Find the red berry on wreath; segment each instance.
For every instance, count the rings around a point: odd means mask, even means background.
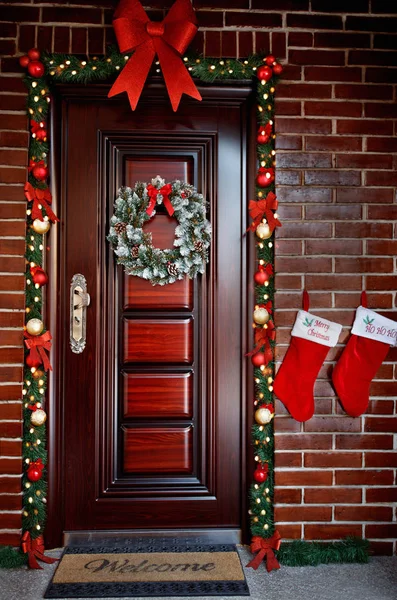
[[[261,80],[268,81],[272,78],[273,74],[273,73],[272,69],[268,66],[262,66],[257,69],[257,77]]]
[[[28,58],[32,61],[38,61],[40,58],[40,52],[37,48],[33,48],[28,51]]]
[[[255,368],[256,367],[260,367],[266,364],[266,358],[264,353],[262,352],[257,352],[251,357],[251,361]]]
[[[19,62],[21,66],[21,67],[26,68],[30,62],[30,60],[28,56],[26,55],[19,57]]]
[[[271,67],[276,63],[276,59],[275,56],[271,55],[268,55],[265,60],[267,66]]]
[[[33,167],[32,172],[32,173],[36,180],[43,181],[48,178],[48,168],[45,166],[37,164],[37,165]]]
[[[274,169],[269,167],[262,167],[258,169],[258,174],[256,179],[258,186],[262,187],[266,187],[270,185],[274,180],[275,176],[274,175]]]
[[[280,75],[283,70],[283,68],[281,64],[277,63],[273,66],[273,71],[275,75]]]
[[[268,273],[267,272],[263,270],[260,270],[256,272],[254,276],[255,283],[258,285],[264,285],[269,279],[270,278]]]
[[[39,61],[31,61],[33,62],[29,62],[28,66],[27,66],[29,74],[33,77],[38,78],[42,77],[44,75],[45,69],[43,64]]]

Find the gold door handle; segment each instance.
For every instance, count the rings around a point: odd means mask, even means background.
[[[72,352],[79,354],[83,352],[86,345],[86,332],[87,308],[90,304],[90,296],[87,290],[87,283],[85,277],[81,274],[75,274],[72,278],[70,290],[70,345]]]

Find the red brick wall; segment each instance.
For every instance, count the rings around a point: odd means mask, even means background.
[[[273,51],[287,66],[277,92],[277,179],[280,214],[284,222],[277,241],[277,295],[278,355],[280,359],[288,346],[289,332],[301,300],[301,289],[305,286],[311,291],[312,311],[344,324],[343,343],[347,340],[361,288],[368,288],[370,305],[397,320],[396,287],[397,214],[396,191],[397,141],[395,137],[397,66],[396,38],[397,16],[389,14],[392,3],[386,0],[277,0],[194,0],[201,28],[193,46],[209,55],[245,56],[261,49]],[[367,416],[355,419],[345,416],[329,383],[333,364],[342,351],[342,345],[331,351],[316,386],[316,416],[303,426],[292,420],[278,403],[277,432],[277,497],[276,518],[284,538],[335,539],[350,534],[369,536],[377,553],[392,554],[397,533],[396,510],[397,425],[396,406],[396,350],[392,351],[377,375]],[[0,233],[1,237],[0,307],[0,543],[17,543],[20,524],[20,412],[22,361],[24,210],[23,187],[28,136],[25,112],[25,93],[16,56],[34,46],[53,51],[100,54],[113,38],[111,22],[114,0],[75,0],[81,7],[69,7],[66,2],[28,1],[0,2],[1,39],[0,108]],[[171,0],[150,2],[152,18],[159,18]]]

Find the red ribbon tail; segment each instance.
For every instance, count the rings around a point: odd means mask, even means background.
[[[43,553],[36,551],[35,554],[36,557],[41,561],[47,564],[52,564],[60,560],[57,558],[53,558],[45,556]]]
[[[125,91],[127,92],[129,100],[132,110],[135,110],[153,61],[155,57],[155,53],[152,41],[147,41],[139,46],[134,53],[125,66],[109,92],[108,97],[112,97]]]
[[[30,357],[32,361],[33,362],[37,362],[42,360],[40,354],[39,356],[38,347],[33,345],[33,346],[30,347]]]
[[[32,220],[39,219],[39,220],[43,220],[43,215],[41,209],[37,206],[39,205],[39,201],[35,198],[33,201],[32,208]]]
[[[171,203],[168,197],[169,196],[163,196],[163,203],[167,211],[170,216],[173,216],[174,212],[174,208]]]
[[[34,551],[29,551],[28,554],[28,564],[30,569],[37,569],[42,570],[42,567],[38,564]]]
[[[275,569],[280,569],[280,565],[272,549],[268,548],[266,555],[266,567],[268,572],[270,572]]]
[[[166,44],[161,38],[154,39],[154,44],[157,52],[161,67],[173,110],[177,111],[181,98],[184,93],[198,100],[203,100],[191,77],[180,57],[175,50]]]
[[[266,550],[265,549],[261,549],[258,553],[246,566],[249,567],[254,568],[252,569],[257,570],[262,561],[266,554]]]
[[[146,210],[146,213],[150,216],[152,215],[154,208],[156,204],[156,196],[153,196],[150,198],[150,202]]]
[[[47,202],[43,201],[42,200],[42,204],[46,211],[48,217],[53,223],[58,222],[59,222],[59,219],[52,210]]]
[[[46,371],[51,370],[52,372],[52,367],[50,363],[49,359],[46,353],[45,349],[39,346],[38,348],[38,352],[39,354],[44,367],[45,372]]]

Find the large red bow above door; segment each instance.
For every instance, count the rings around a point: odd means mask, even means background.
[[[154,59],[157,54],[174,112],[176,112],[183,92],[201,101],[201,96],[182,61],[181,56],[195,36],[197,30],[196,19],[190,0],[176,0],[165,18],[162,22],[152,22],[148,17],[139,0],[121,0],[115,12],[113,24],[119,47],[121,53],[135,51],[107,95],[111,97],[126,90],[132,109],[135,109]]]

